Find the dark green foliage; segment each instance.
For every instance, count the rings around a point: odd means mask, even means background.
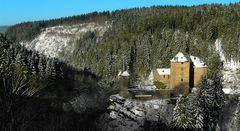
[[[44,88],[51,85],[56,82],[56,79],[61,80],[62,78],[62,64],[60,64],[57,60],[49,59],[45,58],[47,57],[40,56],[34,52],[26,50],[21,46],[18,44],[14,44],[7,40],[4,36],[0,34],[0,65],[1,70],[0,75],[0,87],[1,89],[5,88],[9,88],[10,91],[15,94],[30,96],[34,95],[35,93]],[[47,65],[47,63],[51,63],[51,65]]]
[[[240,129],[239,124],[240,126],[240,109],[239,105],[240,107],[239,103],[234,103],[237,105],[235,109],[235,110],[232,115],[233,115],[231,119],[231,124],[230,122],[231,125],[230,126],[232,131],[238,131]]]
[[[165,84],[161,82],[155,81],[154,84],[156,87],[156,88],[161,89],[165,89],[166,87],[166,85]]]
[[[213,80],[210,80],[206,81],[203,77],[203,79],[200,85],[200,89],[199,92],[200,94],[199,99],[201,106],[202,109],[204,113],[204,129],[207,130],[215,130],[217,121],[218,120],[219,112],[222,107],[224,103],[224,94],[222,90],[223,86],[222,85],[222,78],[220,73],[215,73],[213,76]],[[206,83],[207,82],[207,85]]]
[[[105,109],[107,96],[106,94],[111,94],[111,90],[105,91],[103,87],[99,88],[107,82],[102,82],[103,84],[99,84],[101,81],[99,77],[86,70],[79,71],[66,65],[62,62],[56,59],[50,59],[40,55],[32,51],[28,51],[19,44],[15,43],[14,44],[9,41],[0,33],[0,130],[6,131],[21,130],[25,131],[32,130],[76,130],[95,130],[92,121]],[[108,84],[114,87],[116,87],[109,82]],[[76,102],[72,106],[71,102]]]
[[[221,77],[218,72],[217,73],[213,75],[213,80],[207,80],[206,78],[202,78],[199,89],[196,91],[192,93],[187,96],[180,97],[177,102],[176,106],[174,110],[174,117],[175,123],[177,127],[185,129],[198,130],[216,130],[216,125],[218,121],[220,109],[221,109],[224,103],[224,94],[222,90]]]
[[[95,12],[91,13],[77,16],[65,17],[67,18],[54,19],[46,21],[42,21],[26,22],[12,26],[8,29],[6,33],[9,39],[19,42],[20,41],[24,41],[31,40],[41,32],[41,30],[47,27],[49,27],[59,25],[70,25],[87,22],[96,21],[99,23],[102,23],[106,21],[109,16],[109,12],[104,12],[100,13]]]
[[[215,74],[216,74],[222,70],[223,68],[223,63],[220,59],[219,55],[215,52],[209,57],[208,61],[209,65],[208,63],[208,76],[209,78],[213,78]]]
[[[200,105],[198,94],[195,92],[196,93],[192,93],[187,96],[181,96],[177,101],[176,107],[174,109],[174,118],[175,126],[181,129],[188,130],[203,130],[204,123],[203,121],[204,119],[203,112]]]

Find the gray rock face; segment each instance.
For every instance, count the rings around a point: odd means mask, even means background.
[[[103,112],[105,111],[107,106],[108,96],[102,91],[97,91],[89,94],[83,93],[78,96],[76,96],[62,104],[62,109],[67,112],[70,111],[72,111],[82,115],[86,115],[88,114],[90,115],[95,114],[99,114],[96,112]]]
[[[170,100],[165,99],[143,100],[130,99],[126,99],[122,97],[117,94],[118,95],[114,95],[110,96],[110,100],[111,104],[108,108],[108,112],[100,116],[99,120],[97,120],[97,127],[102,130],[105,131],[115,130],[118,131],[125,131],[144,130],[144,125],[146,121],[154,122],[158,123],[160,121],[166,125],[170,125],[172,122],[172,113],[174,106],[174,105],[169,103]]]

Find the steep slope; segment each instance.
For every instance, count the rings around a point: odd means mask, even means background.
[[[229,94],[236,93],[240,93],[240,90],[238,90],[236,89],[240,88],[240,75],[239,71],[240,67],[240,61],[235,60],[232,58],[230,58],[230,60],[226,58],[223,52],[222,43],[221,45],[221,40],[217,39],[215,42],[215,48],[216,50],[219,54],[221,61],[222,59],[223,65],[223,71],[222,69],[223,77],[223,83],[225,87],[224,89],[225,93],[231,93]]]
[[[26,48],[34,50],[49,57],[56,58],[61,58],[60,55],[64,50],[64,53],[73,53],[74,48],[77,40],[81,39],[86,33],[93,32],[96,36],[94,37],[97,37],[96,42],[100,41],[106,31],[111,25],[107,22],[106,21],[104,25],[100,25],[96,23],[92,22],[91,23],[87,23],[75,25],[67,26],[68,25],[56,26],[42,29],[41,33],[35,38],[31,41],[22,41],[20,44],[26,47]]]

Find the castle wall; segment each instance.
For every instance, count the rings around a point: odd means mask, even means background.
[[[189,85],[190,81],[189,83],[190,77],[190,62],[179,62],[181,63],[175,62],[171,62],[171,73],[170,86],[171,88],[176,90],[176,93],[181,93],[188,94],[189,92]]]
[[[157,71],[155,69],[153,72],[154,77],[154,81],[158,81],[164,83],[167,87],[168,89],[170,86],[170,78],[171,80],[170,75],[159,75]]]
[[[202,76],[206,76],[207,74],[207,67],[198,67],[196,68],[195,66],[194,71],[194,87],[198,87],[201,80]]]

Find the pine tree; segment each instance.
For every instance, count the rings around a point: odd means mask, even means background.
[[[51,71],[51,78],[54,80],[56,80],[57,74],[56,64],[55,60],[51,60],[51,67],[50,65]]]
[[[199,89],[200,94],[199,98],[201,107],[202,107],[204,115],[204,130],[212,130],[216,128],[216,126],[219,114],[219,110],[220,110],[224,103],[224,94],[222,90],[223,86],[222,88],[221,76],[219,73],[215,73],[217,74],[214,74],[213,80],[206,80],[204,77],[200,85],[200,91]]]
[[[174,109],[173,115],[174,115],[175,126],[176,126],[183,129],[191,129],[192,122],[191,121],[189,118],[190,118],[190,116],[189,109],[188,111],[186,104],[187,106],[187,100],[188,100],[186,96],[180,96],[182,97],[178,98],[176,105]]]
[[[224,94],[222,90],[221,74],[215,74],[213,80],[207,80],[204,76],[200,82],[200,86],[198,91],[190,93],[188,96],[180,97],[177,102],[176,106],[174,109],[174,117],[175,123],[177,127],[185,129],[198,130],[213,130],[216,128],[217,120],[218,122],[219,111],[222,107],[224,103]]]
[[[203,119],[203,111],[200,105],[199,98],[199,92],[197,91],[192,93],[191,93],[187,96],[188,98],[188,104],[186,105],[188,109],[188,110],[190,113],[189,119],[192,121],[192,125],[191,129],[197,130],[201,130],[202,131],[203,129],[203,124],[204,126]]]
[[[11,77],[12,85],[11,83],[12,88],[12,92],[15,93],[20,93],[20,94],[22,93],[23,95],[27,95],[27,94],[23,92],[28,89],[25,88],[28,86],[29,82],[28,75],[28,71],[26,66],[24,62],[24,60],[21,54],[17,54],[17,56],[16,56],[14,65],[13,70],[14,68],[13,73]]]
[[[45,76],[46,71],[45,73],[46,65],[46,61],[44,57],[42,56],[39,58],[38,67],[39,74],[42,79],[46,79]]]
[[[199,103],[198,96],[199,94],[196,92],[192,93],[191,93],[187,96],[181,96],[177,101],[176,105],[174,109],[174,116],[175,126],[179,128],[187,129],[192,130],[203,130],[203,112],[201,107]]]
[[[231,130],[232,131],[239,131],[240,129],[240,103],[238,103],[237,107],[234,113],[233,112],[233,116],[231,120],[231,126],[230,124]]]

